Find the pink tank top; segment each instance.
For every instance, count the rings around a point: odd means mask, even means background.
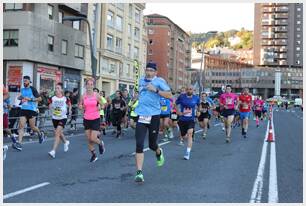
[[[84,107],[84,119],[89,120],[94,120],[100,118],[99,108],[98,107],[98,103],[96,95],[96,92],[94,92],[93,96],[88,96],[87,97],[86,92],[83,97]]]

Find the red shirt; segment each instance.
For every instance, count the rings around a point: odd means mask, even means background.
[[[251,111],[251,107],[252,97],[251,95],[245,95],[242,94],[239,96],[239,100],[241,103],[239,107],[239,111],[242,112],[249,112]]]

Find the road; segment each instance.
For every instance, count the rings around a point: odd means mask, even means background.
[[[4,172],[3,179],[3,185],[4,203],[69,203],[111,203],[133,203],[173,203],[177,202],[212,203],[247,203],[251,201],[264,202],[276,201],[284,203],[301,203],[303,199],[303,131],[302,112],[297,109],[288,112],[281,109],[273,113],[273,124],[275,143],[264,143],[269,131],[267,127],[268,120],[261,122],[259,128],[255,128],[255,121],[251,120],[247,139],[242,138],[240,134],[240,128],[233,129],[233,139],[231,144],[226,144],[224,134],[219,125],[215,126],[213,120],[206,141],[200,138],[201,133],[198,127],[190,161],[182,160],[186,148],[178,145],[178,137],[168,142],[161,142],[165,155],[165,166],[157,167],[154,153],[150,151],[145,151],[144,173],[145,183],[140,185],[134,182],[135,168],[134,156],[135,146],[134,131],[129,128],[122,139],[117,139],[109,132],[104,138],[107,152],[94,163],[89,163],[90,155],[87,149],[86,139],[82,133],[68,136],[71,143],[69,153],[63,153],[63,146],[60,145],[55,159],[50,159],[47,153],[51,149],[53,142],[51,138],[41,145],[35,142],[25,144],[22,153],[9,148],[7,158],[3,163]],[[252,194],[256,194],[256,198],[252,200]],[[262,154],[266,144],[265,156]],[[275,146],[275,152],[270,149]],[[264,162],[260,168],[260,162]]]

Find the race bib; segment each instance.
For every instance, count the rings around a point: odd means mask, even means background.
[[[232,105],[233,103],[233,99],[231,98],[226,98],[226,105]]]
[[[248,109],[249,108],[248,104],[245,103],[242,105],[242,109]]]
[[[53,112],[53,115],[56,116],[61,116],[61,109],[59,108],[55,108]]]
[[[114,104],[115,109],[120,109],[120,103],[118,104]]]
[[[171,114],[171,119],[177,119],[177,114],[173,114],[175,113]]]
[[[138,122],[140,123],[149,124],[151,123],[151,120],[152,116],[139,116]]]
[[[183,116],[187,117],[191,117],[192,116],[192,112],[191,108],[184,108],[183,113],[184,115]]]
[[[206,113],[208,111],[207,108],[203,108],[202,111],[204,113]]]
[[[163,111],[167,111],[167,106],[162,106],[161,109]]]

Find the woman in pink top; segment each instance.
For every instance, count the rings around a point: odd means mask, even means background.
[[[229,143],[231,142],[231,125],[233,121],[235,112],[235,109],[237,109],[237,105],[238,101],[237,95],[233,93],[231,93],[232,89],[230,85],[228,85],[227,84],[225,93],[223,93],[220,97],[220,105],[222,109],[223,107],[222,116],[226,119],[224,119],[226,135],[226,142]]]
[[[82,97],[81,95],[81,99],[79,105],[79,109],[84,109],[84,118],[83,123],[85,131],[86,136],[88,140],[88,147],[92,155],[90,161],[91,162],[95,162],[98,158],[95,152],[95,149],[94,144],[98,144],[99,146],[99,152],[102,156],[105,150],[103,141],[99,139],[100,131],[99,133],[100,127],[100,121],[99,104],[103,106],[102,100],[99,94],[93,91],[94,79],[90,79],[86,81],[86,91]]]

